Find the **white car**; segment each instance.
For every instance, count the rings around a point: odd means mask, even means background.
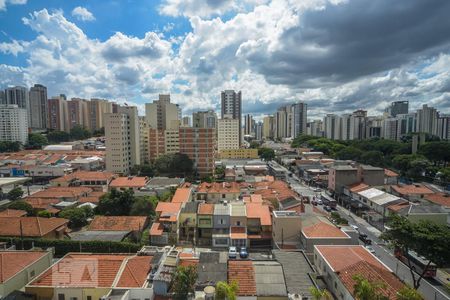
[[[365,246],[365,247],[370,253],[375,254],[375,251],[372,246],[368,245]]]
[[[358,229],[358,226],[354,225],[350,225],[351,227],[357,231],[358,231],[359,227]]]
[[[233,246],[231,246],[230,248],[229,246],[228,257],[232,259],[238,258],[237,257],[237,248]]]

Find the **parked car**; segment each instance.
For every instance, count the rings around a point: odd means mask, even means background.
[[[324,206],[324,210],[328,212],[331,212],[332,210],[330,206]]]
[[[365,247],[370,253],[375,254],[375,251],[372,246],[368,245],[365,246]]]
[[[365,245],[371,245],[372,243],[372,242],[368,237],[366,234],[362,233],[359,234],[359,239],[363,242],[364,242]]]
[[[240,258],[248,258],[248,252],[246,248],[247,247],[241,247],[240,250],[239,254]]]
[[[324,202],[320,199],[318,199],[317,202],[318,205],[322,205],[323,203]]]
[[[354,225],[351,224],[350,226],[357,231],[358,231],[359,227],[358,229],[358,226]]]
[[[233,246],[231,246],[230,248],[229,246],[228,257],[232,259],[236,259],[237,257],[237,248]]]
[[[317,201],[314,200],[311,202],[313,206],[317,206],[318,205]]]

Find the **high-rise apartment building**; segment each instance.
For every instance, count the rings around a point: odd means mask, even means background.
[[[416,128],[416,132],[432,134],[433,135],[437,135],[438,133],[438,113],[436,109],[425,104],[424,104],[421,109],[418,109],[417,111]]]
[[[394,103],[393,101],[387,110],[390,116],[395,117],[400,114],[408,114],[409,112],[409,102],[407,101],[395,101]]]
[[[244,135],[246,135],[253,136],[255,132],[254,131],[255,123],[252,115],[248,114],[247,113],[244,117]]]
[[[194,163],[194,167],[197,171],[198,175],[202,177],[212,175],[214,174],[215,164],[215,148],[216,134],[214,129],[208,128],[203,128],[181,127],[179,130],[179,141],[180,153],[186,154]]]
[[[287,105],[279,108],[278,109],[274,117],[275,128],[274,137],[278,139],[287,138],[288,138],[292,137],[291,132],[292,134],[292,114],[291,105]]]
[[[159,157],[165,154],[166,154],[165,139],[165,132],[166,131],[157,129],[149,128],[149,140],[148,159],[149,161],[153,161],[157,159]]]
[[[68,122],[68,114],[66,96],[62,94],[59,96],[55,96],[48,100],[48,128],[53,130],[62,131],[69,131]]]
[[[398,119],[396,118],[386,118],[384,121],[383,132],[383,136],[385,139],[396,140],[397,140],[398,126]]]
[[[178,129],[180,122],[180,110],[177,104],[170,103],[170,94],[160,94],[158,100],[153,101],[153,103],[145,103],[146,121],[149,127],[156,129],[166,130],[167,129]]]
[[[89,114],[88,110],[89,106],[89,102],[87,100],[78,98],[73,98],[67,102],[68,118],[68,122],[69,130],[75,127],[75,126],[88,127],[89,121]]]
[[[201,111],[195,112],[192,114],[192,118],[193,122],[192,123],[192,127],[197,128],[212,128],[217,129],[217,115],[213,110],[209,110],[207,111]]]
[[[355,140],[353,139],[361,140],[365,139],[367,131],[366,127],[367,123],[367,111],[363,110],[357,110],[352,113],[352,120],[351,125],[352,127],[350,131],[351,137],[350,135],[350,140]]]
[[[334,114],[327,114],[324,119],[324,136],[329,139],[336,140],[340,140],[341,138],[341,122],[340,117]]]
[[[188,116],[186,116],[182,118],[182,121],[181,126],[184,127],[188,127],[192,126],[190,125],[191,121],[190,123],[190,117]]]
[[[88,124],[85,124],[86,127],[93,132],[100,129],[104,127],[104,121],[103,117],[105,113],[113,113],[113,103],[107,100],[94,98],[88,102]]]
[[[316,136],[320,137],[323,136],[323,130],[324,132],[323,125],[323,121],[321,120],[314,120],[312,121],[307,123],[307,134],[309,135]]]
[[[262,122],[258,122],[257,124],[256,122],[255,131],[255,139],[259,141],[261,141],[263,138],[262,131],[263,133],[263,124]]]
[[[150,161],[149,158],[149,128],[145,120],[145,116],[139,116],[139,129],[140,135],[139,133],[140,141],[140,160],[141,164],[147,163]]]
[[[415,132],[416,124],[416,116],[415,112],[410,114],[397,114],[396,119],[398,120],[397,125],[397,135],[396,133],[397,140],[399,140],[404,136],[409,134]]]
[[[292,113],[291,122],[291,137],[294,138],[307,133],[307,105],[308,104],[299,102],[292,105],[291,106],[291,115]]]
[[[272,116],[265,116],[263,119],[263,132],[262,134],[264,139],[273,139],[274,137],[274,117]]]
[[[4,104],[15,105],[19,106],[18,107],[18,108],[22,108],[27,110],[27,119],[28,123],[26,124],[30,124],[31,119],[29,103],[29,92],[27,88],[22,86],[16,86],[14,87],[10,87],[5,89],[5,99]]]
[[[225,115],[225,118],[219,119],[217,129],[218,130],[217,135],[217,147],[218,151],[226,150],[239,149],[240,145],[239,126],[239,120],[231,118],[231,116]]]
[[[439,116],[438,121],[438,136],[443,140],[450,140],[450,114],[443,114]]]
[[[241,143],[243,139],[242,134],[242,96],[241,91],[237,92],[233,90],[226,90],[221,92],[221,118],[223,119],[225,115],[231,116],[231,118],[239,120],[239,143]]]
[[[6,104],[5,92],[2,90],[0,90],[0,104]]]
[[[25,145],[28,141],[28,116],[26,108],[21,108],[17,105],[11,104],[0,104],[0,141],[20,142]]]
[[[43,130],[47,128],[48,122],[48,106],[47,89],[44,85],[36,84],[32,87],[31,87],[29,92],[30,122],[29,127],[36,130]]]
[[[108,113],[104,115],[105,119],[106,155],[106,170],[124,175],[128,175],[133,166],[141,164],[140,127],[137,108],[133,106],[120,106],[117,113]]]

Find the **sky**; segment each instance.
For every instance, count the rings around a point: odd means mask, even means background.
[[[308,103],[308,119],[321,118],[328,113],[347,113],[360,108],[368,110],[369,115],[380,114],[391,101],[410,100],[410,110],[414,110],[425,104],[435,107],[443,113],[450,113],[450,1],[446,0],[151,0],[118,0],[114,1],[84,0],[0,0],[0,86],[43,84],[48,87],[48,97],[65,93],[68,97],[103,98],[137,106],[142,114],[144,103],[157,99],[159,93],[170,93],[173,102],[180,104],[185,115],[197,110],[220,109],[220,91],[227,89],[242,90],[243,112],[259,117],[275,112],[280,105],[300,101]]]

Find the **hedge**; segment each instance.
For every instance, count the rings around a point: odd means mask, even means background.
[[[103,241],[84,241],[62,240],[54,240],[35,238],[23,238],[23,240],[18,237],[10,238],[4,237],[0,237],[0,242],[9,242],[16,246],[17,250],[29,249],[33,247],[46,248],[53,247],[55,250],[55,257],[61,257],[70,252],[81,252],[104,253],[136,253],[141,248],[141,244],[123,242]]]

